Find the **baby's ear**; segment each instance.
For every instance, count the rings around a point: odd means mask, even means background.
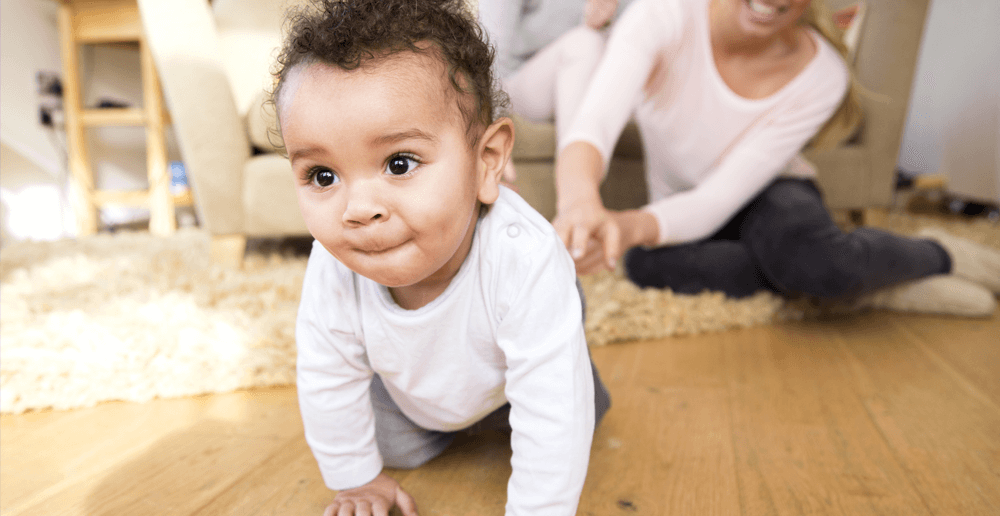
[[[478,197],[483,204],[493,204],[499,195],[499,184],[507,163],[511,158],[515,134],[513,123],[510,118],[502,117],[492,123],[484,132],[479,144],[477,164],[477,172],[480,176],[480,187]]]

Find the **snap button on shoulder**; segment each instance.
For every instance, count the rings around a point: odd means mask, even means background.
[[[512,224],[507,227],[507,235],[512,238],[516,238],[520,234],[520,230],[518,226]]]

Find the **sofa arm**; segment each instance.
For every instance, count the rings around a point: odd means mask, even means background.
[[[202,227],[214,235],[243,233],[244,209],[242,204],[243,186],[242,167],[250,156],[250,145],[235,103],[225,69],[220,59],[221,49],[208,3],[203,0],[138,0],[146,41],[155,60],[177,139],[193,188],[193,192]]]

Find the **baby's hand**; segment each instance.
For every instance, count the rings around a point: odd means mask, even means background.
[[[367,484],[356,488],[340,491],[324,512],[324,516],[387,516],[390,509],[395,505],[399,506],[404,516],[418,516],[414,499],[400,487],[396,481],[384,473],[380,473],[377,477]]]

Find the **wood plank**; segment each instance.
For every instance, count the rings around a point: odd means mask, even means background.
[[[173,202],[175,206],[180,207],[188,207],[194,205],[193,195],[189,189],[188,191],[178,194],[173,194]]]
[[[280,443],[273,439],[244,437],[233,434],[234,423],[204,420],[189,429],[169,434],[151,445],[142,454],[120,463],[102,474],[80,479],[37,503],[5,514],[11,516],[53,514],[72,516],[168,514],[191,514],[227,490],[234,481],[266,460]]]
[[[612,397],[612,407],[596,433],[586,487],[581,498],[580,514],[600,515],[633,512],[648,514],[732,515],[740,512],[730,428],[730,413],[721,343],[724,334],[711,334],[597,348],[593,349],[594,362],[603,374]]]
[[[282,514],[297,515],[320,515],[335,495],[324,485],[315,460],[303,436],[299,435],[286,441],[275,453],[250,470],[230,487],[203,507],[191,513],[198,516],[234,515],[247,516]]]
[[[197,441],[197,436],[234,440],[234,446],[247,447],[237,442],[279,442],[302,434],[294,389],[275,389],[204,397],[154,401],[147,403],[105,403],[93,408],[64,412],[44,412],[20,415],[4,415],[0,420],[0,510],[5,516],[19,514],[67,514],[79,508],[87,488],[95,488],[103,477],[112,474],[128,461],[135,461],[157,443],[177,435],[184,435]],[[240,468],[240,463],[232,463],[233,472]],[[135,494],[140,499],[143,495],[140,488]]]
[[[233,268],[238,268],[242,267],[247,244],[246,235],[236,234],[234,235],[213,235],[210,247],[210,253],[212,262]]]
[[[4,486],[0,493],[0,509],[5,515],[20,514],[32,514],[28,508],[81,481],[99,476],[122,461],[138,454],[151,443],[163,435],[197,419],[197,415],[183,409],[169,414],[160,408],[126,403],[113,403],[90,409],[64,413],[54,413],[54,417],[8,416],[4,416],[0,438],[0,474]],[[106,424],[97,424],[98,417]]]
[[[114,126],[143,126],[146,122],[146,116],[142,109],[136,108],[95,108],[82,110],[81,117],[82,124],[87,127]]]
[[[726,363],[730,370],[733,417],[732,435],[735,443],[743,514],[917,515],[928,513],[919,493],[908,483],[906,475],[858,396],[854,374],[836,331],[831,331],[827,321],[759,328],[728,334]],[[876,332],[885,338],[894,339],[885,327]]]
[[[136,0],[62,0],[73,9],[73,33],[76,40],[82,43],[98,43],[132,41],[139,40],[142,36],[143,32]]]
[[[913,336],[918,344],[924,347],[928,352],[937,354],[955,369],[957,373],[974,385],[976,389],[991,400],[993,404],[1000,405],[1000,375],[998,369],[1000,360],[1000,311],[988,320],[973,319],[910,316],[902,316],[892,319],[894,325],[902,331]]]
[[[1000,369],[990,337],[998,334],[1000,315],[985,321],[875,313],[838,319],[791,323],[716,334],[593,348],[594,360],[611,392],[613,407],[597,431],[579,515],[790,514],[963,514],[996,514],[1000,499],[1000,412],[992,399]],[[315,462],[305,442],[293,387],[143,403],[107,403],[91,409],[0,416],[0,510],[5,516],[37,514],[98,515],[110,514],[229,515],[319,514],[335,494],[323,485]],[[414,471],[388,471],[416,497],[421,514],[447,516],[502,514],[509,473],[509,439],[495,431],[460,438],[442,456]]]
[[[153,57],[148,44],[143,40],[140,45],[143,91],[144,118],[146,122],[146,140],[147,174],[149,185],[148,205],[150,210],[149,230],[153,235],[164,236],[172,234],[176,229],[175,208],[170,190],[171,176],[168,170],[163,99],[158,76]]]
[[[97,210],[90,201],[90,195],[94,187],[94,177],[90,162],[82,121],[82,102],[79,63],[79,48],[74,38],[73,21],[73,7],[66,2],[59,5],[58,18],[63,75],[63,97],[67,140],[68,166],[70,173],[70,196],[77,223],[79,237],[97,233]]]
[[[431,514],[445,516],[469,516],[502,515],[506,501],[506,486],[511,470],[509,462],[511,454],[509,436],[497,431],[488,431],[475,435],[462,435],[441,455],[417,470],[410,471],[398,470],[385,470],[388,474],[400,482],[401,486],[414,497],[421,514]]]
[[[1000,513],[1000,410],[976,390],[974,384],[955,374],[955,370],[937,355],[924,352],[924,348],[910,336],[891,331],[895,324],[885,322],[875,331],[869,328],[843,325],[837,327],[856,367],[863,402],[906,474],[909,482],[919,492],[925,506],[934,514],[986,515]],[[968,331],[955,334],[955,339],[964,340]],[[992,363],[995,375],[1000,365]]]
[[[144,206],[147,204],[149,195],[147,191],[143,190],[139,191],[115,190],[96,190],[92,192],[92,201],[96,206],[101,207],[111,205],[138,206]]]

